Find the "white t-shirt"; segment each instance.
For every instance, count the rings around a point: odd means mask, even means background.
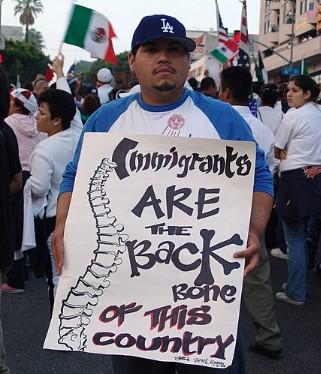
[[[280,149],[287,149],[287,157],[285,160],[281,160],[280,167],[281,172],[284,171],[298,169],[310,165],[321,165],[321,111],[315,103],[308,103],[299,108],[291,110],[286,113],[283,119],[280,127],[276,135],[275,146]]]
[[[101,105],[102,105],[110,101],[109,93],[113,90],[113,88],[112,86],[108,84],[105,84],[97,88],[97,93],[100,100]]]
[[[262,122],[270,128],[275,136],[278,129],[281,123],[283,116],[282,112],[280,107],[276,106],[273,108],[269,106],[262,106],[258,108],[258,111],[261,117]]]
[[[264,150],[266,163],[267,163],[271,172],[273,172],[275,164],[274,151],[274,136],[272,132],[269,127],[265,125],[262,121],[255,117],[247,106],[233,106],[233,108],[239,112],[239,113],[249,125],[252,131],[253,136],[259,147]]]

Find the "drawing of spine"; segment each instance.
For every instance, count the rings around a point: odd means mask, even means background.
[[[93,308],[97,305],[98,299],[110,285],[110,275],[116,272],[118,266],[123,262],[119,256],[125,251],[125,243],[129,236],[123,233],[124,228],[111,213],[109,206],[109,200],[104,190],[104,186],[110,174],[117,165],[105,158],[98,167],[90,181],[88,195],[90,205],[96,222],[97,232],[97,248],[93,251],[94,257],[86,270],[84,275],[79,278],[75,286],[71,288],[67,296],[62,303],[61,313],[59,316],[60,321],[59,332],[60,337],[58,342],[65,345],[72,350],[83,351],[86,347],[87,338],[85,330],[89,323],[93,312]]]

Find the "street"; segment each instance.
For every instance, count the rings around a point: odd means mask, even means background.
[[[107,356],[84,353],[63,352],[43,350],[42,346],[49,322],[49,311],[45,280],[34,278],[30,271],[24,295],[4,294],[2,301],[2,317],[7,355],[7,362],[13,374],[76,374],[81,373],[112,374],[110,360]],[[241,329],[246,357],[247,374],[321,374],[321,356],[320,352],[321,340],[321,294],[320,289],[321,279],[314,273],[310,272],[309,279],[309,296],[307,304],[302,307],[297,307],[275,302],[277,316],[283,337],[284,353],[283,357],[278,359],[270,359],[248,351],[248,346],[252,341],[254,329],[243,306],[241,312]],[[271,263],[272,281],[274,290],[278,291],[286,276],[286,260],[271,257]]]

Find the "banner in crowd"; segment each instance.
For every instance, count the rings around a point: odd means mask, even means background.
[[[255,167],[255,143],[159,136],[90,133],[85,135],[83,147],[65,231],[65,262],[56,297],[53,315],[44,346],[50,349],[136,356],[152,359],[221,368],[231,365],[236,342],[243,273],[243,260],[234,258],[232,253],[246,249]]]

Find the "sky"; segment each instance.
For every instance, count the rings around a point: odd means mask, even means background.
[[[91,8],[105,15],[111,23],[117,36],[113,41],[115,52],[119,53],[130,49],[131,36],[138,23],[143,16],[151,14],[166,14],[176,17],[185,25],[186,29],[206,31],[212,29],[216,30],[216,13],[214,0],[79,0],[74,3]],[[45,10],[36,18],[33,27],[42,33],[46,47],[44,52],[52,58],[57,55],[62,40],[67,26],[72,2],[68,0],[41,0]],[[239,0],[218,0],[221,16],[225,27],[232,31],[240,28],[241,10],[241,4]],[[65,56],[65,71],[76,60],[92,60],[88,52],[74,46],[63,44],[62,52]],[[247,0],[248,12],[248,23],[249,33],[259,33],[260,0]],[[19,16],[14,16],[14,7],[16,2],[12,0],[2,0],[1,24],[19,26]]]

